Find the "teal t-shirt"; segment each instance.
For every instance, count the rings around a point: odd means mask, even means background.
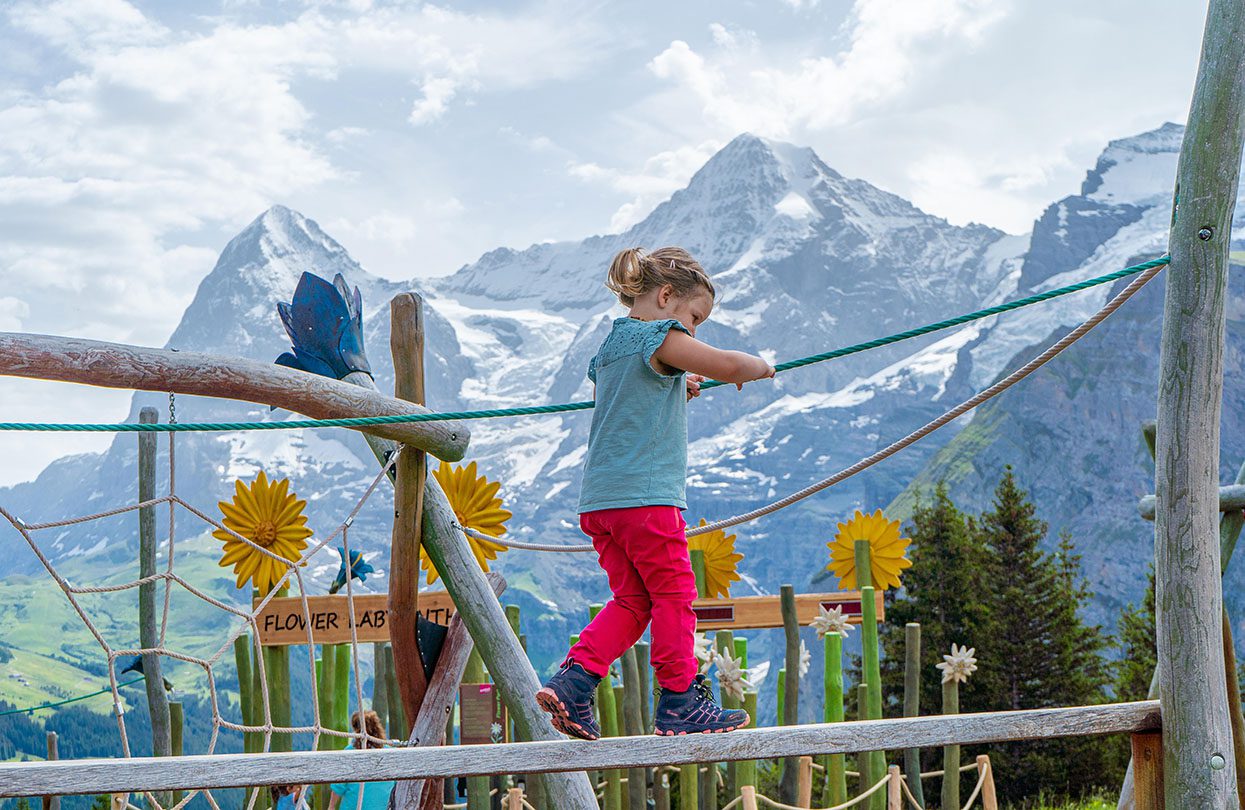
[[[340,810],[356,810],[360,788],[363,790],[363,798],[360,810],[387,810],[391,794],[396,784],[392,781],[379,781],[381,782],[351,783],[334,783],[330,785],[330,790],[341,797]]]
[[[619,317],[589,365],[588,376],[596,385],[595,403],[578,509],[580,513],[605,509],[666,505],[686,509],[687,428],[686,415],[686,386],[683,371],[668,376],[655,370],[649,362],[671,328],[689,333],[681,323],[672,319],[649,322]]]

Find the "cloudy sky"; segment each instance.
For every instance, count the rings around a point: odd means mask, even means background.
[[[680,186],[714,151],[743,130],[812,147],[834,168],[886,188],[955,223],[978,221],[1022,234],[1049,201],[1073,192],[1106,141],[1186,118],[1206,6],[1186,0],[804,0],[460,3],[268,0],[0,2],[0,331],[43,332],[162,346],[227,239],[275,201],[314,217],[371,272],[394,279],[447,274],[492,247],[574,238],[625,228]],[[125,415],[127,394],[0,379],[0,420],[116,421]],[[99,449],[108,437],[0,435],[0,485],[30,478],[49,460],[72,450]]]

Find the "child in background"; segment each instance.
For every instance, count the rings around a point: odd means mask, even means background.
[[[330,785],[329,810],[357,810],[387,810],[394,787],[394,781],[360,783],[335,783]],[[369,710],[363,713],[355,711],[351,717],[351,727],[354,733],[362,734],[365,723],[368,738],[364,747],[357,742],[352,742],[350,748],[383,748],[383,741],[387,739],[384,727],[375,711]],[[359,791],[363,793],[361,809],[359,803]]]
[[[579,503],[581,529],[591,537],[614,597],[583,631],[560,669],[536,695],[558,731],[592,741],[601,735],[592,710],[594,690],[618,656],[638,641],[651,621],[652,661],[661,693],[653,721],[658,735],[727,732],[748,724],[748,713],[717,706],[708,679],[698,672],[693,643],[696,620],[691,605],[697,594],[687,546],[684,521],[687,447],[686,402],[699,395],[700,384],[708,377],[738,385],[773,376],[776,370],[763,359],[741,352],[716,349],[695,339],[696,329],[711,316],[716,294],[707,273],[685,250],[669,246],[649,253],[637,248],[621,251],[612,262],[606,284],[631,311],[617,320],[587,369],[596,398]]]
[[[273,785],[270,790],[274,810],[306,810],[307,804],[303,797],[305,792],[305,785]]]

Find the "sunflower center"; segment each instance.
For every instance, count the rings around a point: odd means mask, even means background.
[[[252,540],[256,543],[266,548],[270,546],[275,542],[277,535],[277,528],[273,522],[265,520],[260,522],[256,525]]]

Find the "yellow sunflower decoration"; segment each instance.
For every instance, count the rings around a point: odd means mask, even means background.
[[[736,535],[725,535],[724,531],[720,529],[688,539],[688,550],[700,550],[704,552],[706,589],[709,597],[729,597],[731,584],[741,579],[736,570],[738,563],[744,558],[743,554],[735,552],[734,545]],[[703,526],[707,524],[703,517],[698,525]]]
[[[874,587],[881,590],[900,586],[900,572],[913,564],[904,556],[910,543],[908,538],[901,537],[900,522],[888,520],[880,509],[869,516],[857,510],[851,520],[846,523],[838,523],[838,532],[833,540],[827,544],[831,551],[831,560],[827,567],[840,578],[840,587],[850,591],[857,588],[855,556],[855,540],[867,540],[870,545],[871,574]]]
[[[505,523],[512,515],[503,505],[502,499],[497,496],[501,482],[490,482],[485,476],[477,474],[477,467],[474,461],[464,467],[441,462],[433,474],[443,489],[460,525],[492,537],[499,537],[506,532]],[[504,546],[469,536],[468,542],[483,571],[489,571],[489,561],[496,559],[498,553],[507,550]],[[440,577],[425,549],[421,544],[420,555],[422,569],[427,572],[427,581],[430,585]]]
[[[296,498],[290,491],[288,479],[271,482],[262,470],[249,486],[239,480],[235,482],[235,493],[231,502],[222,501],[218,504],[224,516],[224,526],[282,558],[296,562],[308,544],[307,539],[314,532],[305,526],[307,518],[302,513],[307,501]],[[238,588],[242,588],[249,579],[261,595],[266,595],[286,572],[286,566],[225,531],[213,530],[213,536],[224,542],[224,553],[219,563],[221,567],[233,567]]]

